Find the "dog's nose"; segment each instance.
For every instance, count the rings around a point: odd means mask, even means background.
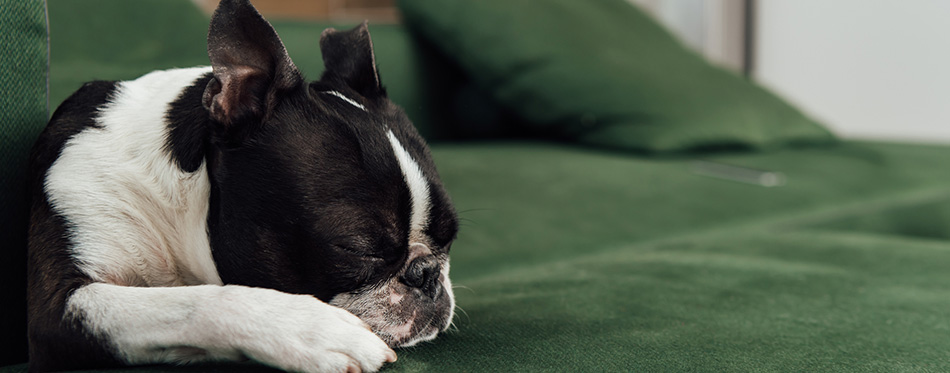
[[[440,290],[438,283],[441,268],[434,255],[429,255],[417,258],[412,261],[405,272],[400,278],[401,282],[413,288],[418,288],[425,294],[431,298],[435,299],[439,294]]]

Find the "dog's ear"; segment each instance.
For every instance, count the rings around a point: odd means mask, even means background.
[[[222,0],[213,15],[208,34],[208,51],[214,77],[206,87],[202,101],[205,108],[209,110],[212,118],[227,127],[243,121],[260,121],[273,106],[280,92],[299,86],[304,81],[274,29],[247,0]]]
[[[375,61],[372,42],[368,27],[368,23],[365,21],[349,31],[338,31],[332,28],[326,29],[322,34],[320,40],[320,46],[325,66],[325,70],[322,80],[340,79],[358,93],[366,97],[374,97],[385,94],[381,84]]]

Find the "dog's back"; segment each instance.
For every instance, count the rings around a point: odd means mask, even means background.
[[[211,258],[206,229],[209,184],[203,165],[192,172],[183,171],[173,158],[168,145],[169,130],[166,118],[172,103],[181,96],[183,91],[202,77],[210,74],[210,68],[193,68],[154,72],[132,81],[115,83],[104,103],[82,103],[94,106],[94,123],[72,135],[59,151],[59,156],[47,171],[44,187],[53,211],[70,222],[70,238],[73,242],[71,253],[82,271],[94,281],[130,286],[170,286],[221,283]],[[54,117],[49,126],[56,129],[63,120]]]
[[[108,351],[100,345],[89,340],[78,320],[63,320],[67,297],[78,288],[91,282],[89,276],[80,271],[68,249],[70,240],[66,220],[54,211],[43,187],[48,171],[70,139],[85,130],[96,128],[94,113],[99,105],[104,104],[115,89],[115,82],[99,81],[85,84],[59,107],[34,146],[31,158],[31,216],[28,267],[28,302],[31,369],[41,371],[90,366],[115,365],[115,360]],[[51,357],[74,353],[78,358],[63,362]]]
[[[43,193],[33,196],[30,269],[38,274],[30,277],[30,314],[47,314],[50,318],[33,316],[30,329],[43,329],[62,323],[68,294],[83,284],[99,282],[130,286],[170,286],[221,283],[211,258],[206,228],[209,185],[203,166],[193,172],[182,170],[174,160],[167,144],[169,130],[166,119],[170,104],[181,96],[184,89],[210,73],[209,67],[154,72],[133,81],[87,83],[60,106],[35,145],[32,160],[32,189]],[[34,340],[30,347],[35,350],[56,347]],[[57,288],[55,292],[41,291],[45,288]],[[49,244],[58,240],[69,241],[62,244]],[[31,334],[42,335],[42,330],[35,330]]]

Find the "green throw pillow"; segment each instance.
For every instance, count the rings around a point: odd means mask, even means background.
[[[777,97],[740,76],[712,65],[684,47],[659,25],[625,0],[400,0],[399,5],[409,26],[447,53],[483,88],[529,123],[536,135],[557,137],[595,146],[650,152],[669,152],[735,146],[762,149],[792,143],[828,143],[835,139],[828,131]]]

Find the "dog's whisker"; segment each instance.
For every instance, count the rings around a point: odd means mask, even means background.
[[[465,319],[471,320],[471,319],[468,313],[463,309],[459,306],[457,305],[454,307],[459,311],[461,311],[461,315],[463,315],[467,318]],[[453,324],[454,322],[456,320],[453,320]]]
[[[452,287],[453,291],[455,289],[464,289],[469,291],[475,294],[475,291],[472,289],[466,286],[462,285],[453,285]]]
[[[451,322],[446,330],[446,332],[451,333],[456,333],[460,331],[458,327],[455,323],[454,321],[452,322]]]
[[[497,211],[497,209],[487,208],[472,208],[474,209],[470,209],[459,211],[458,213],[459,215],[463,214],[467,214],[471,212],[493,211]]]

